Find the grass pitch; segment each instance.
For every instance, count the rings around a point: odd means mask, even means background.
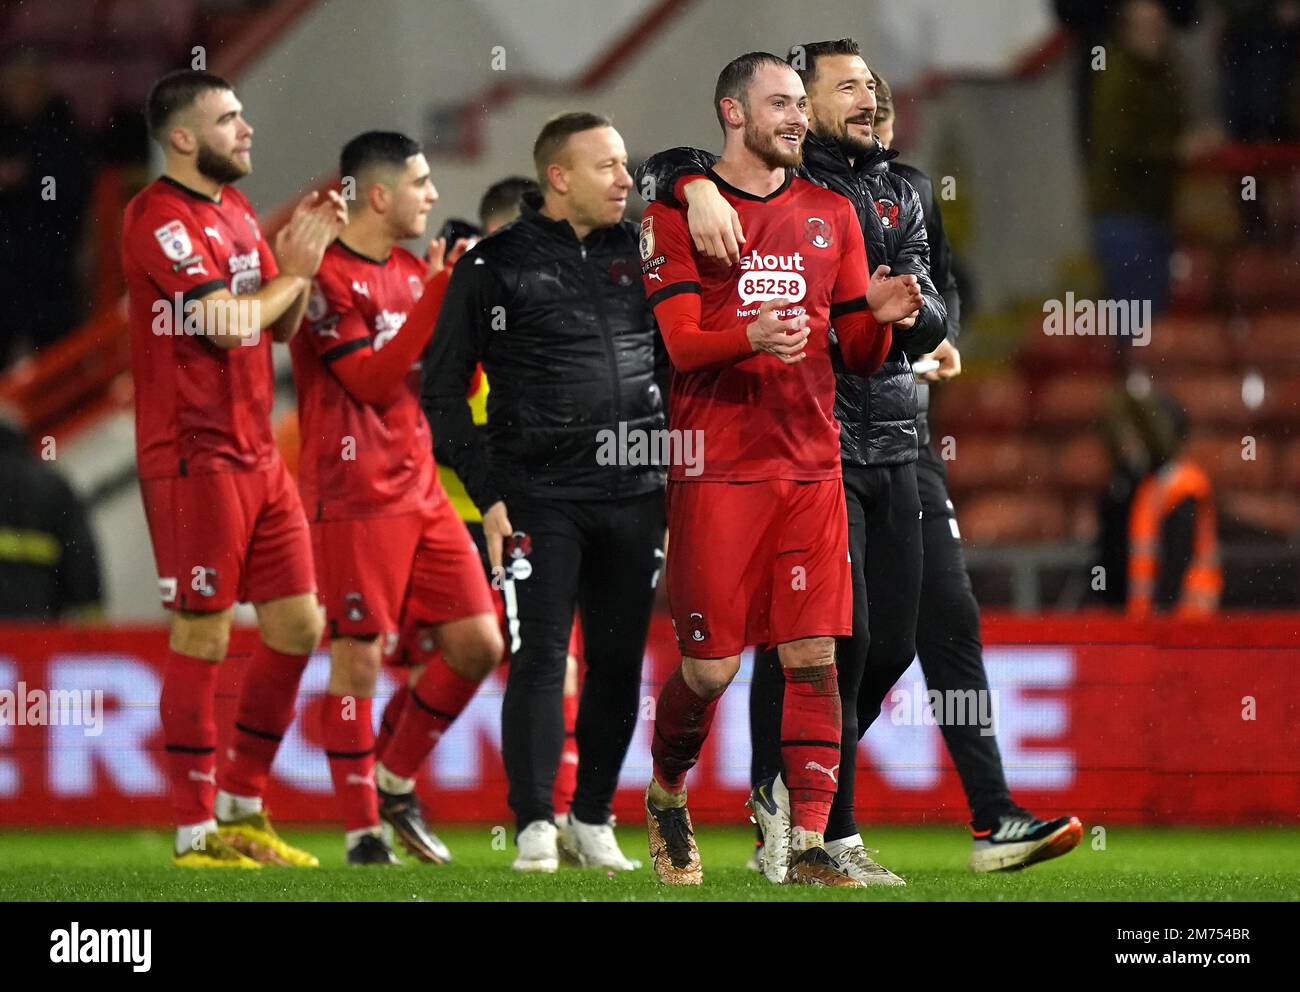
[[[317,854],[323,865],[317,870],[197,871],[169,867],[169,835],[154,831],[0,831],[0,901],[484,901],[848,901],[1043,900],[1300,901],[1300,829],[1215,830],[1114,827],[1106,832],[1104,850],[1094,849],[1095,838],[1086,824],[1083,843],[1066,856],[1021,872],[975,876],[964,869],[970,842],[960,827],[871,829],[867,843],[880,849],[877,859],[908,879],[907,888],[833,891],[773,886],[743,866],[753,846],[749,829],[700,827],[698,836],[706,877],[702,888],[667,888],[659,885],[648,867],[622,875],[565,867],[550,877],[512,872],[513,841],[501,827],[439,829],[457,859],[452,866],[430,866],[405,857],[401,868],[350,868],[344,864],[341,832],[285,828],[286,839]],[[644,830],[630,824],[618,830],[625,854],[646,861]]]

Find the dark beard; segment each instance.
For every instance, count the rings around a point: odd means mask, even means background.
[[[845,133],[836,138],[836,143],[849,159],[867,155],[874,152],[876,145],[874,137],[866,141],[854,137],[849,134],[846,127]]]
[[[784,149],[770,135],[766,135],[767,143],[763,142],[763,135],[746,125],[744,136],[745,147],[762,161],[765,166],[771,169],[786,169],[798,167],[802,162],[802,143],[791,159],[787,156]]]
[[[221,184],[233,183],[244,177],[247,173],[232,158],[222,157],[205,144],[200,144],[197,155],[196,164],[197,171],[206,178]]]

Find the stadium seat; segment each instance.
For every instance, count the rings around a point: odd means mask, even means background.
[[[1027,377],[1036,378],[1060,372],[1076,372],[1081,370],[1102,371],[1115,367],[1115,351],[1110,345],[1093,337],[1062,335],[1048,335],[1043,332],[1043,316],[1035,317],[1026,330],[1019,356],[1018,364]]]
[[[1202,373],[1204,374],[1176,376],[1157,375],[1156,382],[1175,397],[1187,413],[1191,424],[1195,426],[1213,425],[1228,428],[1245,428],[1256,421],[1256,411],[1247,407],[1243,399],[1242,375],[1232,373]]]
[[[932,423],[938,428],[935,435],[942,436],[948,432],[957,437],[958,431],[1021,430],[1027,422],[1029,415],[1029,396],[1023,380],[1014,373],[1001,373],[993,375],[955,379],[930,390],[935,414]]]
[[[1249,365],[1257,366],[1265,375],[1270,371],[1300,371],[1300,311],[1291,310],[1283,312],[1261,313],[1253,315],[1250,321],[1245,344],[1242,349],[1243,360]]]
[[[1046,443],[1019,436],[998,435],[994,436],[964,433],[955,436],[954,457],[946,463],[951,487],[956,491],[967,492],[992,488],[1013,489],[1042,484],[1050,459],[1050,449]]]
[[[1275,445],[1270,439],[1253,435],[1245,435],[1254,439],[1254,459],[1243,457],[1251,448],[1238,436],[1216,436],[1192,437],[1186,448],[1187,455],[1205,470],[1217,490],[1236,490],[1267,491],[1275,486],[1277,475],[1277,457]]]
[[[1171,314],[1154,321],[1149,344],[1135,351],[1134,358],[1157,373],[1162,369],[1188,366],[1221,369],[1229,366],[1231,336],[1225,327],[1225,320],[1219,314]]]
[[[1114,379],[1109,375],[1093,373],[1081,373],[1058,376],[1034,385],[1032,391],[1035,426],[1042,428],[1077,428],[1097,424],[1103,419],[1116,391]]]
[[[1113,470],[1111,459],[1104,443],[1096,434],[1084,433],[1071,438],[1057,448],[1054,478],[1062,487],[1079,492],[1097,492],[1104,487]]]
[[[1068,535],[1067,516],[1063,501],[1055,496],[1012,491],[1001,491],[975,496],[965,503],[961,513],[962,534],[973,544],[1021,543],[1062,540]]]

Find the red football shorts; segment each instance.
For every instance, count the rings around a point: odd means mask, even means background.
[[[143,501],[159,576],[160,596],[165,607],[189,611],[220,611],[240,602],[260,603],[315,590],[310,539],[296,487],[277,454],[272,465],[257,471],[224,472],[141,480]]]
[[[449,500],[441,499],[432,509],[407,514],[312,522],[311,535],[322,602],[325,607],[329,638],[396,634],[405,627],[430,626],[496,610],[476,547]]]
[[[782,643],[815,636],[846,636],[851,633],[852,591],[845,501],[841,479],[812,482],[777,480],[749,483],[701,482],[670,482],[668,488],[669,547],[666,575],[669,606],[680,649],[684,656],[704,659],[737,656],[746,646]]]

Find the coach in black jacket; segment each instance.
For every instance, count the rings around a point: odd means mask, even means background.
[[[519,218],[482,241],[457,262],[427,355],[422,399],[439,454],[457,472],[480,511],[496,585],[504,590],[512,662],[503,706],[503,753],[518,830],[518,870],[554,871],[558,860],[551,791],[564,740],[562,693],[571,618],[579,606],[587,668],[576,729],[580,761],[572,815],[561,822],[559,841],[588,863],[618,869],[631,866],[617,849],[609,823],[610,807],[639,704],[640,671],[664,537],[664,467],[642,457],[656,446],[627,440],[652,437],[666,426],[656,374],[657,329],[640,281],[637,227],[622,220],[630,183],[622,139],[604,118],[578,112],[551,120],[538,138],[534,154],[544,198],[526,195]],[[487,425],[476,431],[465,398],[476,363],[481,362],[488,380]]]
[[[922,568],[921,512],[917,484],[917,389],[908,359],[931,351],[945,338],[947,310],[931,279],[924,219],[916,191],[888,167],[893,154],[873,139],[874,81],[855,41],[843,40],[794,46],[788,59],[803,81],[809,97],[810,132],[805,140],[802,175],[846,196],[854,204],[865,235],[869,266],[889,265],[893,274],[913,274],[920,284],[925,304],[914,318],[893,325],[893,346],[882,368],[865,380],[837,367],[835,414],[841,425],[841,447],[854,583],[854,634],[837,645],[838,680],[843,706],[842,775],[825,837],[827,849],[845,871],[868,883],[899,884],[900,880],[867,858],[853,815],[858,699],[862,681],[892,685],[913,660]],[[714,157],[697,149],[675,149],[652,157],[637,174],[638,188],[647,198],[682,196],[688,203],[692,232],[708,253],[738,258],[733,213],[703,176]],[[774,650],[758,655],[751,694],[751,718],[756,786],[774,777],[781,767],[779,725],[784,684]],[[767,850],[762,867],[774,882],[784,873],[784,851]]]

